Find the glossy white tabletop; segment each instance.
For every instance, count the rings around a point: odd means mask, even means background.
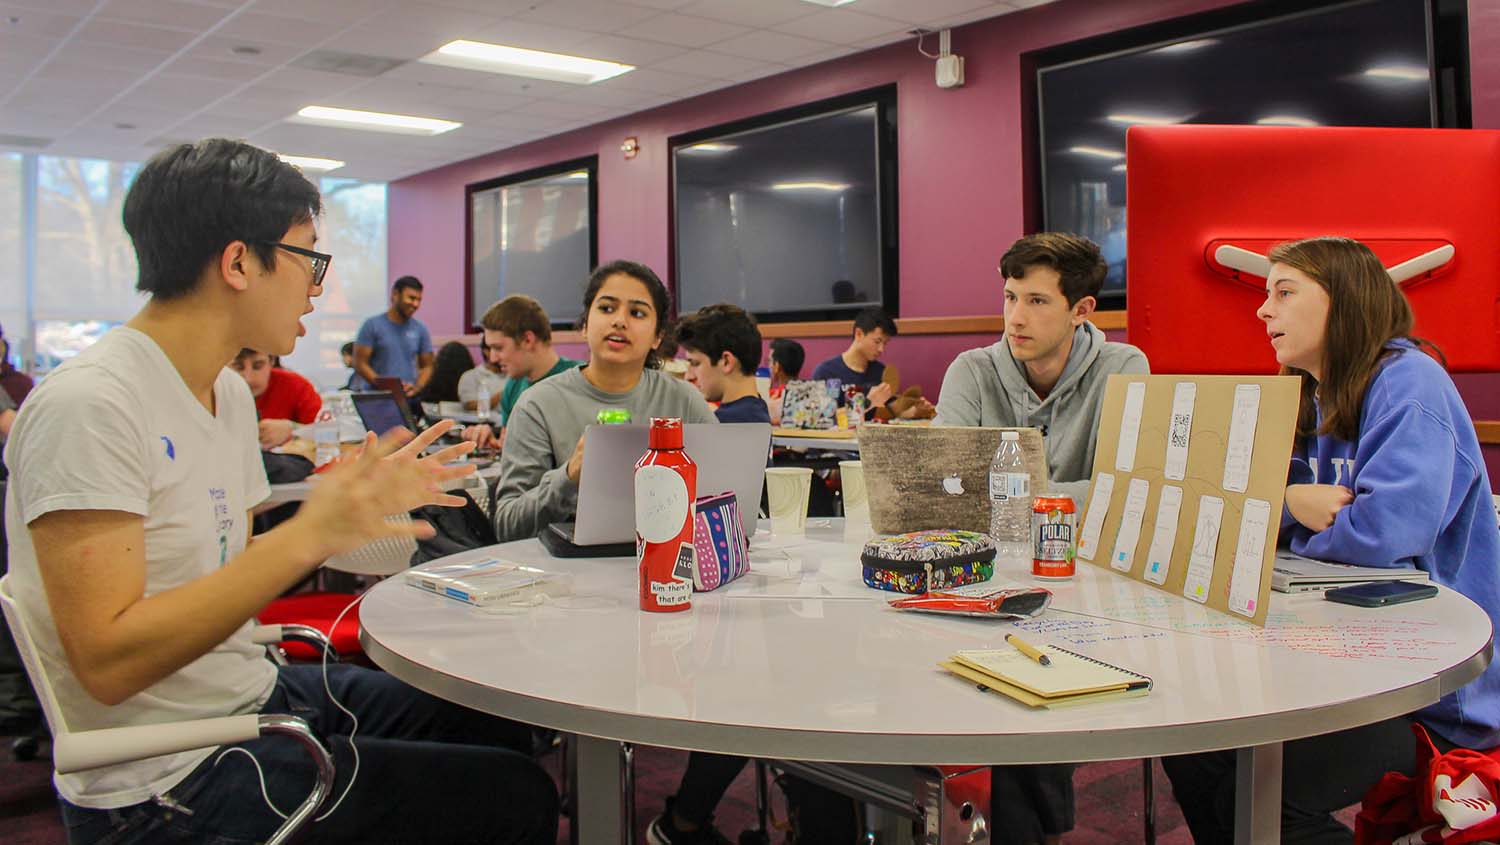
[[[900,612],[886,606],[891,596],[861,583],[858,541],[845,543],[839,520],[811,520],[807,538],[788,541],[757,535],[752,574],[713,593],[695,594],[690,612],[654,615],[636,609],[634,559],[552,559],[533,539],[449,557],[449,561],[497,556],[575,575],[575,596],[521,612],[493,613],[421,591],[397,576],[373,588],[360,609],[366,653],[386,670],[420,688],[482,710],[590,736],[673,747],[796,759],[881,763],[988,763],[1101,760],[1263,744],[1336,730],[1414,711],[1479,675],[1490,658],[1491,625],[1480,608],[1448,589],[1434,599],[1375,610],[1334,604],[1314,595],[1273,595],[1271,623],[1263,630],[1087,565],[1073,581],[1046,583],[1056,593],[1052,607],[1038,619],[1017,623]],[[1034,710],[961,681],[935,666],[958,648],[1002,647],[1005,633],[1018,630],[1038,645],[1058,645],[1153,677],[1149,696],[1054,710]],[[1019,566],[1003,566],[995,578],[1035,583]]]

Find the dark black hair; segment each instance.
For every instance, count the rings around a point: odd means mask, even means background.
[[[458,386],[462,374],[476,367],[471,352],[463,343],[456,341],[449,341],[440,348],[435,357],[432,373],[420,396],[420,401],[428,402],[459,401]]]
[[[122,222],[134,245],[138,266],[137,290],[166,301],[192,292],[205,268],[217,259],[231,242],[244,241],[267,270],[274,269],[277,255],[275,246],[292,226],[313,220],[322,210],[319,189],[295,167],[280,160],[275,154],[240,141],[209,139],[193,144],[180,144],[155,155],[136,176],[123,203]]]
[[[410,275],[404,275],[396,280],[392,288],[392,293],[399,293],[408,288],[420,291],[424,290],[421,282],[417,277]]]
[[[789,378],[794,379],[799,375],[805,361],[805,351],[802,345],[798,342],[789,338],[777,338],[770,343],[770,354],[772,361],[780,363],[783,370]]]
[[[876,329],[882,329],[888,337],[895,337],[899,332],[893,319],[879,306],[869,306],[859,311],[854,318],[853,329],[867,334]]]
[[[583,299],[583,312],[579,322],[580,329],[585,327],[592,304],[604,282],[613,275],[622,274],[640,281],[647,289],[655,309],[657,321],[656,332],[665,338],[672,329],[670,314],[670,296],[664,284],[654,272],[644,264],[627,260],[617,260],[598,267],[590,274]],[[658,369],[661,365],[661,358],[655,348],[648,352],[645,364],[647,368]]]
[[[351,341],[343,344],[341,348],[341,355],[354,355],[354,343]]]
[[[743,375],[753,375],[760,364],[762,339],[756,322],[750,314],[737,305],[721,303],[704,307],[695,313],[679,320],[676,329],[676,340],[682,347],[702,353],[716,366],[725,351],[734,355]]]

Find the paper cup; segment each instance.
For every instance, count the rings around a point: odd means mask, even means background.
[[[839,461],[839,466],[842,489],[844,513],[846,520],[868,522],[870,519],[867,494],[861,460]]]
[[[812,469],[804,467],[774,467],[766,470],[766,482],[772,534],[783,536],[804,534],[810,493]]]

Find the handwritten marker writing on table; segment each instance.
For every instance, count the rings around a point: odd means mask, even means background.
[[[1005,640],[1023,654],[1043,666],[1051,666],[1050,658],[1035,647],[1027,643],[1013,634],[1006,634]]]

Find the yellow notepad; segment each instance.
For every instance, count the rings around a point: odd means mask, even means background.
[[[1045,667],[1013,648],[961,651],[939,664],[945,669],[974,683],[1007,695],[1031,706],[1056,706],[1110,698],[1147,694],[1151,685],[1151,678],[1054,646],[1042,647],[1052,663]]]

